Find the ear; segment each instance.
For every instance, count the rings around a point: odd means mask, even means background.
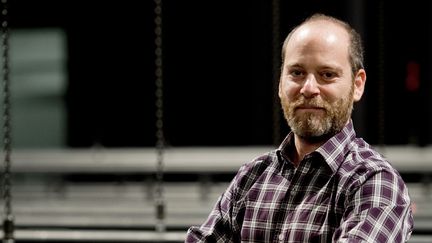
[[[360,100],[364,92],[364,90],[366,79],[366,72],[364,69],[360,69],[357,73],[354,79],[354,91],[353,98],[355,102]]]
[[[283,93],[282,90],[282,78],[279,78],[279,83],[278,94],[279,98],[281,98]]]

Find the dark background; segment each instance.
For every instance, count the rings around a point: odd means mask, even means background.
[[[351,23],[364,37],[368,77],[364,98],[357,105],[353,116],[358,134],[372,144],[412,144],[423,146],[432,143],[431,114],[432,110],[431,81],[431,7],[429,1],[394,1],[374,0],[356,1],[334,0],[330,1],[316,0],[291,1],[163,0],[164,121],[167,146],[223,146],[270,145],[279,142],[289,130],[279,110],[274,114],[274,88],[275,70],[279,70],[278,57],[282,41],[291,28],[310,14],[316,12],[331,14]],[[93,1],[15,0],[9,2],[10,28],[35,28],[58,27],[66,30],[68,46],[68,88],[65,96],[68,119],[67,144],[71,147],[88,147],[97,144],[108,147],[135,147],[155,145],[155,66],[154,1]]]

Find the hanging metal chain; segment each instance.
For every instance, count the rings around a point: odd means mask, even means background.
[[[9,88],[10,84],[9,75],[10,70],[9,67],[9,28],[7,19],[8,15],[7,0],[1,0],[2,6],[2,15],[3,19],[2,24],[2,48],[3,53],[2,58],[3,64],[2,68],[3,74],[3,91],[4,95],[3,104],[3,115],[4,123],[3,128],[4,158],[3,186],[4,208],[3,230],[4,234],[3,241],[5,243],[10,243],[14,242],[14,219],[12,213],[12,208],[11,201],[12,203],[11,186],[11,132],[10,99],[10,93]]]
[[[156,79],[155,83],[156,87],[156,139],[157,161],[156,181],[157,180],[155,197],[156,207],[156,231],[161,232],[165,231],[165,225],[164,221],[165,217],[165,206],[163,192],[163,186],[164,154],[165,144],[163,124],[163,80],[162,36],[162,0],[155,0],[155,38],[155,46],[156,44],[155,53],[155,73]]]

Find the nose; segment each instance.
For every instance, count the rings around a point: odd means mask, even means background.
[[[307,76],[302,88],[301,88],[300,92],[304,97],[308,98],[313,97],[319,94],[320,92],[317,81],[314,74],[310,74]]]

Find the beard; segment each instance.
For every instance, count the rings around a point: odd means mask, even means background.
[[[295,100],[289,101],[286,96],[282,96],[281,103],[284,113],[285,118],[293,133],[300,137],[309,141],[321,141],[333,136],[341,131],[348,121],[350,119],[353,108],[353,97],[354,87],[353,84],[347,97],[330,102],[324,100],[318,96],[308,99],[301,95]],[[298,112],[297,109],[302,106],[310,106],[323,108],[318,112]]]

